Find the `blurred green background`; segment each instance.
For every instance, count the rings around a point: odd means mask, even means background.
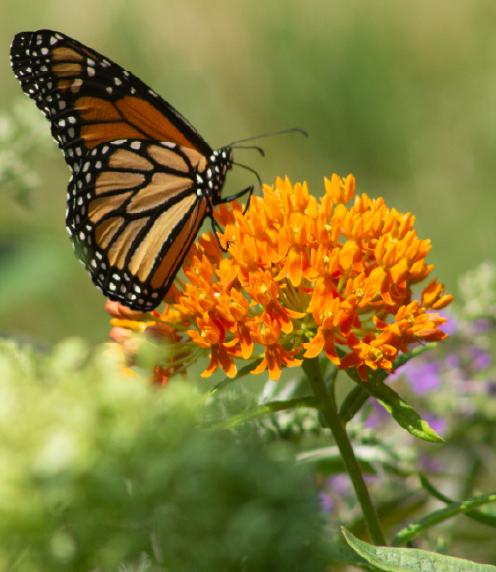
[[[488,0],[424,1],[410,3],[387,0],[342,2],[325,0],[255,2],[219,0],[148,0],[144,2],[86,0],[82,2],[0,0],[0,113],[8,115],[23,95],[7,63],[11,37],[20,30],[52,28],[77,38],[136,73],[188,117],[213,147],[261,132],[296,126],[309,130],[311,138],[289,136],[263,142],[268,156],[264,159],[249,151],[239,151],[238,159],[259,170],[264,181],[271,182],[277,174],[308,180],[315,195],[322,191],[322,177],[332,172],[356,174],[359,191],[384,196],[390,205],[416,214],[419,235],[433,239],[432,261],[437,265],[437,276],[456,292],[457,277],[491,255],[496,245],[494,230],[496,158],[496,4]],[[54,144],[30,148],[26,159],[40,180],[25,206],[3,185],[0,215],[0,335],[12,335],[48,343],[67,335],[82,335],[95,342],[106,339],[108,328],[103,299],[75,259],[64,227],[65,195],[68,171]],[[246,179],[245,172],[231,174],[225,192],[235,192]]]

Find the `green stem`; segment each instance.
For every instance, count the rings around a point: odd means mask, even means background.
[[[326,420],[338,447],[344,464],[349,475],[362,510],[364,518],[374,544],[379,545],[386,545],[385,537],[382,532],[376,511],[373,505],[358,462],[355,456],[344,425],[338,414],[337,406],[332,391],[328,392],[321,373],[318,358],[303,361],[303,368],[308,378],[313,391],[319,402],[319,407]]]

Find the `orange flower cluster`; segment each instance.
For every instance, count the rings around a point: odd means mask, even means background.
[[[263,197],[253,197],[248,211],[244,213],[238,204],[219,208],[215,218],[225,227],[219,241],[228,251],[226,256],[221,250],[213,233],[204,234],[192,248],[184,267],[185,281],[178,280],[168,296],[165,311],[153,313],[154,320],[113,318],[114,328],[152,332],[185,348],[199,347],[209,351],[210,363],[202,375],[209,376],[221,367],[230,378],[236,376],[236,361],[261,358],[252,373],[268,371],[271,379],[279,379],[282,368],[299,366],[303,359],[316,357],[323,352],[338,368],[355,368],[363,381],[372,369],[391,371],[396,356],[417,342],[442,340],[445,336],[440,327],[445,320],[436,311],[450,303],[453,296],[443,293],[443,286],[435,280],[431,281],[415,299],[411,288],[428,277],[433,267],[424,260],[431,247],[430,240],[419,240],[414,229],[414,216],[389,208],[382,198],[372,199],[365,194],[355,196],[355,178],[332,175],[325,183],[325,194],[318,199],[309,194],[307,183],[292,184],[289,179],[277,179],[274,186],[264,186]]]

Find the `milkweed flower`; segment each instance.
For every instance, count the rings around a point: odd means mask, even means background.
[[[203,234],[193,246],[183,268],[185,277],[177,280],[167,296],[164,311],[138,316],[119,316],[114,307],[113,329],[148,332],[154,335],[161,331],[163,341],[184,349],[194,347],[208,351],[210,363],[201,375],[209,376],[219,369],[234,378],[240,360],[260,358],[252,373],[268,372],[271,379],[278,379],[283,368],[299,366],[303,360],[323,355],[339,369],[353,368],[365,382],[371,370],[392,371],[395,358],[414,344],[446,338],[441,326],[446,320],[436,312],[450,303],[453,297],[444,292],[443,285],[434,279],[415,295],[418,284],[427,279],[434,267],[425,260],[431,248],[431,240],[418,238],[414,226],[415,216],[388,207],[383,198],[372,199],[365,194],[355,195],[355,179],[350,175],[343,179],[334,174],[324,181],[324,193],[319,199],[311,195],[305,182],[293,184],[288,178],[277,178],[274,185],[264,185],[262,197],[253,197],[247,213],[237,203],[217,208],[216,219],[225,227],[218,239],[211,233]]]

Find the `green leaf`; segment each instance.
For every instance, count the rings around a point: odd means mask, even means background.
[[[464,501],[451,503],[445,508],[437,510],[423,517],[412,523],[398,532],[393,539],[393,544],[403,544],[409,541],[416,536],[427,529],[459,514],[470,512],[479,507],[489,503],[496,502],[496,492],[480,495]]]
[[[376,572],[377,568],[366,561],[351,548],[342,538],[341,533],[339,536],[333,537],[332,536],[326,547],[328,565],[338,564],[342,566],[344,564],[372,572]],[[333,568],[329,566],[329,570],[333,570]]]
[[[496,572],[496,567],[485,564],[480,564],[463,559],[452,557],[418,549],[381,547],[373,546],[357,538],[343,527],[342,532],[349,545],[360,556],[379,570],[387,572],[490,572]]]
[[[302,397],[288,400],[274,401],[262,404],[241,413],[232,416],[210,426],[215,429],[230,429],[248,421],[272,414],[279,411],[288,410],[304,407],[311,408],[318,408],[318,400],[313,397]]]
[[[366,400],[363,392],[376,398],[383,407],[390,413],[400,426],[417,438],[430,442],[443,442],[442,437],[405,401],[388,385],[384,383],[388,375],[384,370],[371,371],[368,381],[362,381],[355,370],[349,369],[346,374],[358,385],[358,389],[352,390],[343,403],[340,412],[341,419],[346,423],[357,413]],[[413,349],[409,352],[401,355],[395,360],[395,369],[428,350],[434,348],[437,344],[428,344]]]
[[[429,481],[425,475],[419,473],[419,477],[423,488],[435,498],[447,504],[451,504],[456,502],[455,500],[448,497],[440,491]],[[496,527],[496,513],[493,512],[492,514],[478,510],[474,510],[465,512],[465,516],[489,526]]]
[[[366,382],[362,382],[362,387],[371,395],[376,398],[381,405],[390,413],[400,426],[406,430],[412,435],[420,439],[430,442],[443,442],[442,438],[419,414],[390,387],[381,381],[372,379]]]
[[[358,385],[352,389],[345,398],[339,410],[339,415],[344,424],[348,423],[361,408],[369,398],[369,393],[364,388]]]
[[[328,472],[344,472],[344,467],[341,455],[337,446],[331,446],[312,449],[300,452],[296,457],[297,462],[301,464],[314,464],[321,470]],[[363,471],[369,474],[378,474],[373,465],[379,465],[388,470],[396,461],[387,450],[381,447],[372,445],[361,445],[354,448],[355,455],[361,466]]]
[[[233,378],[226,377],[209,390],[209,395],[212,396],[221,390],[243,377],[250,374],[251,371],[259,364],[261,360],[259,357],[255,359],[240,369],[238,371],[235,377]]]

